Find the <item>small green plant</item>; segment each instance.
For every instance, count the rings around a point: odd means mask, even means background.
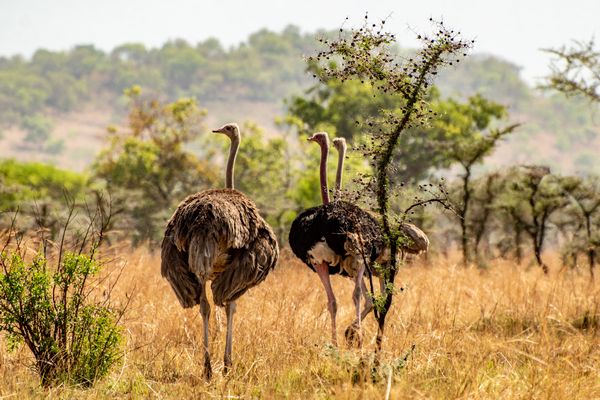
[[[119,310],[110,305],[110,294],[114,285],[105,288],[102,296],[98,296],[98,288],[105,282],[100,278],[101,266],[95,258],[96,252],[103,236],[102,232],[87,246],[90,230],[94,223],[93,217],[85,235],[77,243],[77,251],[62,251],[66,245],[64,234],[59,250],[53,256],[49,249],[48,242],[42,240],[41,249],[32,257],[28,257],[19,239],[13,244],[8,240],[0,254],[0,331],[5,332],[10,349],[14,349],[24,343],[31,351],[35,359],[34,367],[44,387],[62,383],[90,386],[97,380],[105,376],[113,364],[119,360],[121,336],[118,324],[125,308]],[[67,231],[68,221],[63,230]]]

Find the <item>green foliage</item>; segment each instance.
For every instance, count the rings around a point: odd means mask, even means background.
[[[306,97],[294,96],[287,103],[288,114],[282,121],[296,128],[300,134],[310,134],[316,131],[324,130],[331,134],[350,139],[364,134],[365,129],[363,124],[378,116],[381,110],[400,109],[404,99],[400,95],[383,93],[373,97],[373,86],[367,82],[356,79],[342,81],[338,79],[325,79],[306,91]],[[309,65],[309,71],[320,76],[324,73],[316,64]]]
[[[261,30],[251,35],[246,42],[226,49],[214,38],[197,43],[173,40],[157,48],[148,48],[141,44],[125,43],[106,54],[91,46],[79,46],[71,50],[57,52],[38,50],[29,61],[20,57],[0,58],[0,127],[21,126],[24,118],[37,114],[50,115],[72,111],[89,102],[111,108],[118,116],[121,112],[121,92],[132,85],[141,85],[146,93],[160,93],[168,101],[192,96],[204,101],[229,101],[270,103],[278,106],[281,99],[300,93],[314,82],[306,75],[301,56],[315,51],[314,33],[302,34],[297,27],[289,26],[280,32]],[[513,161],[529,156],[529,138],[542,135],[554,138],[552,142],[565,156],[558,160],[544,160],[540,154],[532,161],[565,168],[563,159],[572,154],[578,159],[575,166],[579,171],[600,170],[600,164],[591,156],[579,156],[600,132],[583,100],[568,101],[560,96],[543,96],[533,90],[520,78],[518,66],[492,56],[473,56],[455,68],[439,72],[436,82],[442,99],[451,96],[462,101],[478,93],[488,99],[510,105],[512,113],[529,122],[522,130],[515,148]],[[393,93],[380,91],[374,98],[368,82],[347,80],[343,84],[335,79],[328,79],[327,87],[322,86],[303,97],[306,103],[290,101],[291,115],[301,115],[301,121],[288,121],[293,125],[298,123],[306,130],[314,128],[348,138],[367,132],[368,119],[382,109],[402,108],[402,103]],[[427,131],[411,128],[400,139],[394,159],[398,168],[397,181],[422,180],[429,171],[428,167],[440,168],[436,148],[428,148]],[[401,50],[392,45],[392,54],[408,58],[414,55],[415,51]],[[56,142],[40,150],[53,153],[60,149]],[[337,32],[316,32],[324,38],[339,36]],[[320,72],[311,63],[310,72],[319,76]],[[428,100],[435,111],[435,96]]]
[[[64,200],[68,199],[80,207],[85,204],[87,195],[94,189],[94,185],[90,183],[86,175],[60,169],[50,165],[35,162],[25,163],[12,160],[0,160],[0,227],[9,228],[11,221],[7,214],[1,214],[7,211],[19,211],[21,215],[18,228],[24,230],[42,228],[48,231],[49,237],[56,239],[59,232],[60,221],[64,213]]]
[[[90,282],[101,271],[92,254],[65,253],[54,268],[50,266],[46,254],[38,253],[30,262],[17,250],[4,250],[0,256],[0,331],[5,331],[10,348],[15,348],[24,342],[35,357],[36,367],[43,386],[55,385],[63,382],[88,386],[106,375],[112,365],[119,360],[119,351],[121,336],[117,323],[121,314],[104,303],[92,301],[89,290]]]
[[[13,160],[1,160],[0,165],[0,180],[3,184],[0,188],[0,211],[15,210],[19,207],[23,210],[23,206],[35,200],[39,203],[63,201],[65,192],[76,198],[82,196],[87,184],[87,179],[85,175],[70,171],[63,170],[47,164],[32,162],[20,162]]]
[[[129,131],[121,132],[109,127],[110,145],[97,156],[93,168],[94,177],[103,181],[121,214],[117,228],[123,228],[132,233],[136,243],[146,240],[159,240],[162,227],[178,203],[186,196],[212,185],[216,179],[215,172],[209,163],[209,155],[201,161],[186,149],[186,145],[199,136],[205,111],[199,108],[193,99],[183,98],[172,103],[164,104],[152,98],[144,98],[138,86],[126,91],[131,101],[129,117]]]
[[[274,101],[300,90],[307,82],[300,57],[314,47],[313,34],[301,34],[299,28],[290,25],[279,33],[262,30],[251,35],[247,42],[226,51],[214,37],[193,45],[180,39],[165,43],[161,48],[148,49],[141,44],[131,43],[119,46],[109,53],[105,53],[89,45],[80,45],[69,51],[53,52],[39,49],[28,62],[17,56],[11,59],[0,58],[0,125],[19,124],[25,116],[41,112],[47,107],[63,112],[75,109],[84,101],[108,94],[114,105],[117,97],[123,90],[134,85],[142,85],[148,93],[166,93],[169,99],[190,96],[206,99],[230,100],[234,93],[237,99],[259,101]]]

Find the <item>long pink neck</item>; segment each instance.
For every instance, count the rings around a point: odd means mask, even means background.
[[[321,149],[320,172],[320,180],[322,201],[324,205],[329,204],[330,202],[328,190],[327,175],[327,162],[329,149],[329,145],[326,141],[325,143],[321,145]]]
[[[240,140],[236,137],[234,137],[231,142],[230,151],[227,164],[226,175],[226,187],[230,189],[234,189],[234,166],[238,150]]]
[[[342,143],[338,149],[339,153],[338,156],[338,162],[336,174],[336,183],[334,199],[338,200],[341,196],[342,183],[343,175],[343,168],[346,150],[346,145]]]

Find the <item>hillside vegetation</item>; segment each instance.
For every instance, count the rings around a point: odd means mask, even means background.
[[[56,52],[40,49],[29,60],[21,57],[0,58],[0,144],[4,150],[2,155],[50,162],[69,168],[82,169],[88,165],[101,146],[103,128],[110,124],[122,122],[125,115],[123,90],[137,84],[147,93],[158,96],[164,101],[172,101],[180,97],[194,97],[209,110],[208,123],[218,124],[230,120],[254,120],[274,134],[279,130],[273,120],[285,112],[285,101],[293,95],[299,95],[316,83],[307,72],[303,57],[314,52],[318,44],[314,38],[334,34],[330,32],[302,33],[297,27],[289,26],[280,32],[260,30],[239,45],[226,48],[215,38],[193,44],[182,40],[169,41],[159,48],[150,48],[134,43],[124,44],[107,53],[89,45],[80,45],[68,51]],[[523,129],[503,146],[490,165],[505,165],[517,162],[545,163],[564,173],[600,171],[600,163],[591,150],[600,144],[600,129],[588,104],[582,100],[569,100],[531,88],[520,78],[518,66],[490,55],[475,55],[457,67],[443,72],[437,81],[442,97],[466,98],[477,93],[507,106],[514,120],[524,123]]]

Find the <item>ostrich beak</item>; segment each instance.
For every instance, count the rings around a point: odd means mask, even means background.
[[[313,135],[309,137],[308,136],[307,141],[314,141],[315,139],[314,135]]]
[[[223,128],[218,128],[220,129],[215,129],[211,131],[214,133],[224,133],[224,132]]]

